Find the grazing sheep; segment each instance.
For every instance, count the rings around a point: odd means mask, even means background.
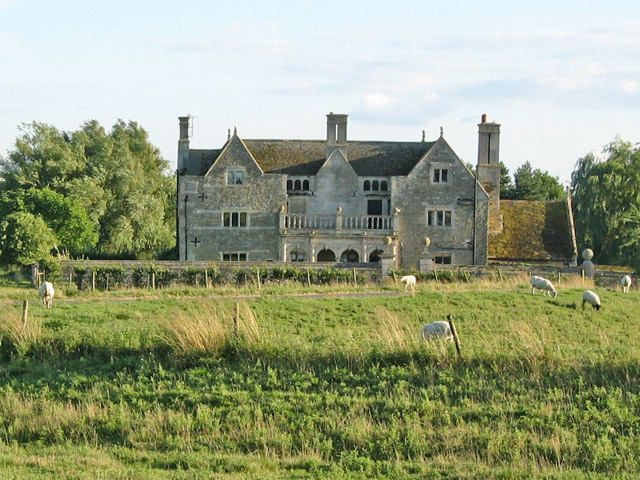
[[[416,293],[415,292],[415,288],[417,280],[415,276],[413,275],[407,275],[400,278],[400,282],[404,284],[404,292],[406,293],[410,287],[412,294]]]
[[[47,309],[52,308],[52,304],[54,295],[54,288],[51,282],[43,282],[39,289],[39,294],[43,302],[43,306]]]
[[[548,291],[549,296],[557,297],[557,291],[549,280],[542,277],[536,276],[531,276],[530,282],[532,289],[532,294],[535,294],[535,290],[538,289],[543,291],[543,295],[546,295]]]
[[[601,301],[599,297],[595,292],[587,290],[588,291],[583,292],[582,297],[582,307],[584,311],[585,303],[588,302],[595,310],[599,310],[601,307]]]
[[[622,286],[623,290],[624,293],[628,293],[630,288],[632,284],[632,280],[630,276],[629,275],[625,275],[621,277],[620,285]]]
[[[437,321],[432,323],[424,325],[421,330],[421,337],[426,340],[441,339],[447,341],[453,341],[454,339],[452,331],[449,323],[445,321]]]

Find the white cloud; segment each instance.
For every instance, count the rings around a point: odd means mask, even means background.
[[[395,102],[394,98],[386,94],[382,93],[370,93],[364,95],[363,102],[364,107],[368,109],[385,109],[393,105]]]
[[[634,81],[622,81],[621,84],[622,90],[628,93],[632,93],[637,92],[640,90],[640,82]]]

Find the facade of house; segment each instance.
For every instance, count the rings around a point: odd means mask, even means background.
[[[189,128],[190,117],[180,117],[177,181],[178,246],[180,260],[320,262],[385,262],[394,267],[410,269],[428,269],[430,265],[485,265],[488,260],[489,231],[501,229],[499,194],[499,145],[500,125],[487,122],[484,115],[478,131],[478,162],[475,176],[460,159],[441,134],[436,140],[409,142],[353,141],[347,139],[347,114],[327,114],[325,140],[246,140],[234,132],[220,149],[202,150],[190,149]]]

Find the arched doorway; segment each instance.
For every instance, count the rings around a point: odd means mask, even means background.
[[[354,262],[359,262],[359,256],[358,254],[355,250],[349,249],[343,252],[340,259],[341,262],[353,263]]]
[[[381,254],[382,256],[383,251],[379,249],[375,250],[369,255],[369,262],[372,263],[377,263],[380,259]]]
[[[328,249],[324,249],[317,253],[317,261],[320,262],[335,262],[336,258],[335,254],[332,250]]]

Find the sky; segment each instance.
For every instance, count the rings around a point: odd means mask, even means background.
[[[176,165],[179,116],[192,115],[191,148],[221,148],[230,129],[244,139],[326,139],[326,113],[348,114],[348,140],[413,141],[438,139],[442,126],[444,137],[461,159],[474,165],[477,161],[477,126],[483,114],[501,125],[501,159],[512,173],[526,162],[568,184],[577,160],[590,152],[599,153],[617,137],[636,144],[640,139],[640,1],[484,1],[274,0],[191,0],[187,2],[156,0],[0,0],[0,156],[12,150],[24,124],[43,122],[65,131],[78,131],[87,120],[97,119],[108,131],[119,119],[138,122],[173,169]]]

